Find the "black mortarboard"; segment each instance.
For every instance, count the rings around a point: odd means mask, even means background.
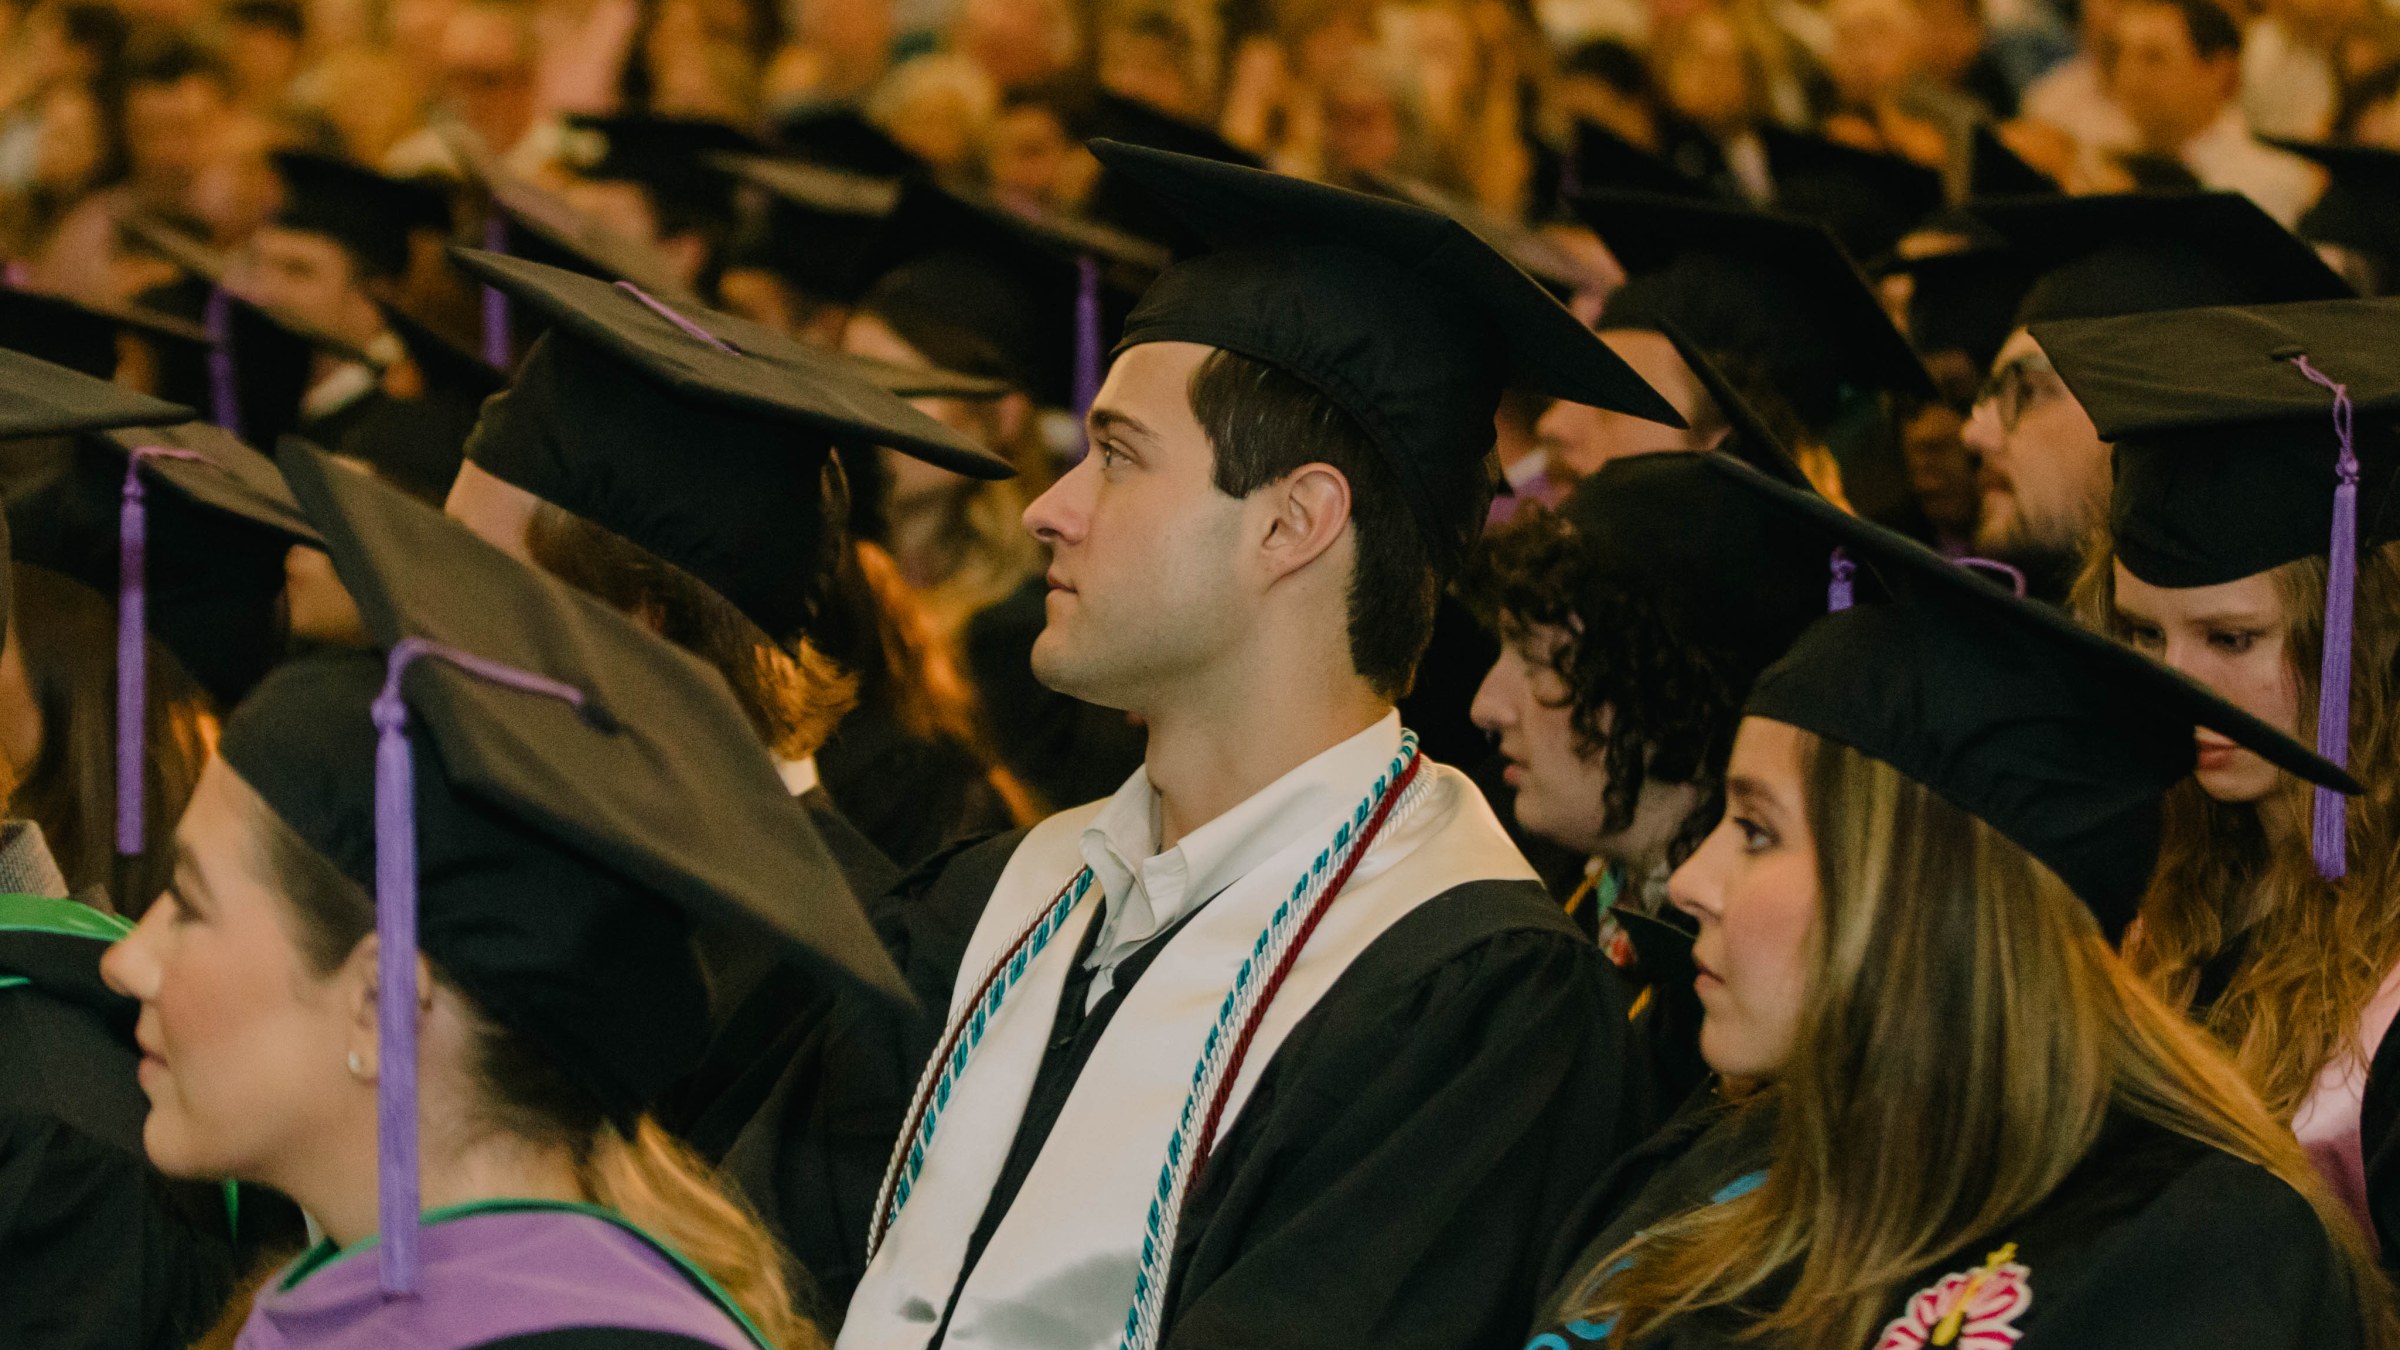
[[[1897,262],[1891,270],[1911,277],[1912,286],[1907,311],[1910,339],[1917,350],[1928,355],[1949,349],[1965,353],[1978,374],[1988,369],[2016,325],[2018,309],[2035,278],[2033,266],[2016,251],[2005,247],[1973,246]]]
[[[734,178],[711,161],[713,154],[756,154],[764,149],[754,137],[725,123],[705,119],[636,115],[572,114],[562,140],[564,165],[580,176],[592,180],[633,182],[648,191],[663,234],[673,234],[699,225],[726,226],[732,222]]]
[[[226,725],[223,758],[305,842],[376,897],[382,949],[379,1202],[387,1289],[414,1288],[413,1224],[393,1221],[418,1209],[415,1134],[390,1123],[414,1121],[414,970],[419,949],[483,1011],[530,1042],[620,1125],[629,1122],[706,1049],[709,994],[690,937],[695,924],[727,925],[798,950],[822,973],[905,1002],[905,989],[808,818],[783,788],[723,681],[700,662],[621,615],[502,553],[439,513],[296,442],[284,451],[290,478],[381,654],[345,653],[296,663],[263,686]]]
[[[2111,520],[2117,560],[2149,584],[2175,588],[2222,584],[2329,550],[2339,451],[2332,391],[2308,378],[2294,357],[2345,388],[2356,419],[2354,452],[2360,463],[2357,540],[2362,546],[2400,536],[2400,495],[2392,491],[2400,450],[2391,425],[2400,408],[2400,300],[2353,300],[2241,308],[2227,307],[2037,325],[2031,332],[2116,455]]]
[[[1681,427],[1675,408],[1538,284],[1458,223],[1421,208],[1240,167],[1103,141],[1091,147],[1100,160],[1171,207],[1215,249],[1169,268],[1130,316],[1118,351],[1143,342],[1182,341],[1216,347],[1277,367],[1307,382],[1353,417],[1386,457],[1439,574],[1452,574],[1477,538],[1492,494],[1492,420],[1504,389],[1512,385]]]
[[[625,538],[710,585],[773,637],[786,640],[806,627],[825,565],[826,527],[821,478],[827,453],[838,444],[887,447],[976,478],[1007,477],[1010,466],[864,377],[837,354],[818,351],[744,320],[697,308],[676,309],[631,287],[500,255],[454,250],[462,267],[550,323],[509,391],[487,403],[465,451],[478,467]]]
[[[938,364],[965,373],[1006,381],[1045,406],[1080,412],[1097,386],[1104,353],[1136,300],[1170,260],[1164,248],[1104,227],[1057,217],[1034,219],[963,192],[918,180],[907,185],[877,251],[887,265],[857,304]]]
[[[2317,734],[2319,754],[2347,763],[2357,556],[2360,548],[2400,538],[2400,439],[2391,422],[2400,405],[2400,374],[2390,357],[2400,339],[2400,298],[2212,309],[2038,326],[2034,335],[2116,454],[2110,518],[2115,556],[2132,574],[2158,587],[2194,587],[2230,582],[2307,556],[2328,556]],[[2331,879],[2344,875],[2346,844],[2342,803],[2320,791],[2311,846],[2321,872]]]
[[[0,440],[104,430],[117,427],[160,426],[191,420],[192,409],[143,394],[12,349],[0,348]]]
[[[158,341],[182,352],[197,352],[207,347],[207,332],[198,325],[176,317],[129,305],[102,305],[0,285],[0,348],[25,353],[99,379],[112,379],[119,365],[119,337],[127,335]]]
[[[2377,282],[2386,291],[2400,285],[2400,152],[2385,147],[2304,143],[2270,138],[2270,143],[2319,164],[2329,175],[2326,190],[2298,220],[2297,234],[2313,243],[2331,245],[2367,256],[2378,271]]]
[[[1255,168],[1266,167],[1257,156],[1229,142],[1214,129],[1165,112],[1130,98],[1101,90],[1077,118],[1087,139],[1103,139]],[[1181,220],[1104,166],[1093,186],[1084,210],[1094,220],[1140,238],[1176,242]]]
[[[777,121],[774,140],[779,151],[806,162],[870,177],[893,178],[912,177],[928,172],[923,159],[905,148],[849,104],[817,104],[797,110]]]
[[[2063,192],[2057,181],[2029,164],[2005,144],[1995,130],[1987,124],[1977,123],[1971,132],[1968,195],[1970,199],[2055,195]]]
[[[887,221],[901,198],[900,180],[865,176],[816,165],[753,154],[718,153],[708,156],[708,162],[767,193],[767,208],[744,252],[752,259],[782,276],[796,289],[821,301],[849,306],[872,281],[876,255]]]
[[[1804,420],[1821,426],[1839,410],[1842,389],[1932,394],[1931,378],[1850,257],[1824,227],[1814,221],[1732,205],[1629,192],[1602,192],[1579,197],[1575,205],[1630,275],[1606,303],[1600,326],[1661,330],[1669,322],[1709,352],[1741,360],[1764,372]]]
[[[1875,258],[1892,250],[1904,236],[1942,208],[1944,195],[1941,173],[1898,156],[1856,148],[1826,138],[1769,126],[1759,130],[1778,208],[1825,225],[1855,258]]]
[[[2055,319],[2094,318],[2191,307],[2348,298],[2355,294],[2315,253],[2248,198],[2234,193],[2129,194],[1998,199],[1970,204],[1972,216],[1990,227],[2039,274],[2018,308],[2017,326]]]
[[[1752,404],[1704,349],[1670,321],[1662,329],[1726,422],[1729,433],[1716,449],[1741,459],[1773,477],[1799,489],[1815,489],[1787,447]]]
[[[1817,548],[1841,547],[1897,599],[1862,603],[1818,620],[1754,684],[1744,712],[1789,724],[1889,764],[2010,839],[2051,870],[2089,907],[2112,942],[2134,917],[2156,864],[2159,796],[2194,768],[2194,726],[2215,730],[2304,778],[2357,792],[2357,782],[2276,730],[2165,667],[1900,536],[1721,455],[1702,457],[1708,469],[1819,534]],[[1719,553],[1694,555],[1753,578],[1740,534],[1726,533]]]
[[[1638,146],[1597,124],[1579,120],[1574,126],[1572,147],[1565,162],[1566,176],[1560,189],[1567,198],[1583,192],[1606,190],[1641,192],[1665,196],[1711,199],[1716,196],[1709,186],[1679,169],[1668,159]]]
[[[394,178],[340,158],[313,152],[284,150],[270,156],[283,185],[283,199],[274,221],[283,228],[326,235],[341,245],[357,260],[361,272],[370,277],[398,277],[409,268],[411,235],[424,230],[446,237],[452,227],[449,192],[437,183]]]

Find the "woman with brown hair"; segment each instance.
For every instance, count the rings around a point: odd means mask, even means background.
[[[820,1343],[792,1305],[780,1254],[752,1214],[649,1117],[646,1106],[698,1058],[709,1036],[708,991],[691,937],[702,920],[801,949],[835,977],[896,986],[824,848],[793,809],[732,702],[685,657],[600,607],[582,602],[399,494],[303,448],[286,465],[379,649],[292,662],[238,709],[179,829],[176,881],[102,967],[112,987],[140,1000],[147,1152],[169,1174],[254,1178],[293,1196],[327,1237],[260,1291],[234,1344],[252,1350],[401,1343],[423,1346],[795,1347]]]
[[[2196,774],[2168,794],[2161,867],[2126,953],[2160,996],[2191,1013],[2226,1045],[2273,1117],[2290,1125],[2338,1197],[2365,1223],[2377,1199],[2366,1161],[2390,1131],[2363,1119],[2370,1072],[2400,1005],[2400,553],[2393,489],[2400,467],[2400,440],[2377,423],[2400,388],[2389,353],[2400,332],[2400,305],[2350,301],[2180,313],[2036,327],[2057,371],[2116,449],[2107,546],[2096,550],[2076,597],[2082,617],[2296,737],[2314,736],[2320,754],[2347,767],[2367,791],[2345,805],[2240,749],[2203,735]],[[2399,1211],[2377,1215],[2379,1229],[2400,1220]]]
[[[1726,819],[1672,880],[1673,900],[1697,919],[1703,1055],[1746,1091],[1687,1118],[1648,1148],[1599,1235],[1572,1266],[1533,1345],[1913,1347],[2063,1347],[2198,1343],[2332,1347],[2393,1344],[2390,1298],[2357,1233],[2221,1054],[2132,977],[2107,945],[2131,917],[2150,873],[2158,795],[2191,770],[2195,725],[2319,781],[2349,786],[2342,774],[2231,704],[1888,532],[1724,459],[1709,466],[1775,502],[1900,598],[1846,609],[1813,625],[1752,689],[1728,770]],[[1749,550],[1733,546],[1728,567],[1756,566]]]

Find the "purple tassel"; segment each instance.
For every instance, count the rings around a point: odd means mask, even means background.
[[[211,400],[211,422],[239,439],[242,435],[239,402],[231,335],[231,296],[222,286],[212,288],[204,307],[203,320],[209,338],[209,348],[206,360]]]
[[[1830,580],[1827,591],[1827,613],[1839,613],[1853,606],[1854,600],[1853,578],[1856,566],[1843,548],[1837,547],[1832,553],[1829,563]]]
[[[425,639],[412,637],[397,642],[387,656],[387,679],[371,707],[378,734],[375,785],[376,914],[378,938],[378,1207],[380,1288],[387,1297],[415,1295],[418,1282],[417,1233],[421,1211],[416,1050],[418,902],[413,757],[405,732],[409,713],[400,688],[405,671],[419,657],[434,657],[489,682],[570,703],[596,725],[610,725],[584,690]]]
[[[496,287],[486,284],[482,289],[482,333],[485,360],[495,368],[504,371],[508,370],[513,359],[507,295]],[[495,205],[486,217],[484,244],[488,251],[505,254],[506,236],[505,220]]]
[[[726,342],[629,281],[619,280],[614,286],[626,292],[689,336],[727,354],[744,355],[738,348]]]
[[[2027,595],[2028,585],[2026,575],[2020,568],[1998,560],[1969,556],[1953,559],[1955,566],[1974,571],[1982,571],[1996,574],[2008,580],[2017,598],[2024,599]]]
[[[2319,687],[2316,748],[2319,756],[2338,766],[2347,768],[2357,555],[2357,504],[2360,469],[2353,442],[2353,406],[2346,387],[2317,371],[2303,354],[2291,358],[2303,376],[2333,393],[2333,422],[2338,447],[2336,469],[2339,481],[2334,494]],[[2312,829],[2312,854],[2321,877],[2337,881],[2346,875],[2347,800],[2339,791],[2321,785],[2315,790]]]
[[[146,499],[139,468],[145,458],[203,459],[197,452],[171,447],[140,447],[129,452],[120,516],[120,562],[116,664],[116,854],[131,858],[144,853],[144,767],[146,740]]]
[[[1103,378],[1102,361],[1101,267],[1098,258],[1084,254],[1077,259],[1078,284],[1075,313],[1075,365],[1073,373],[1072,411],[1080,422],[1096,399]]]

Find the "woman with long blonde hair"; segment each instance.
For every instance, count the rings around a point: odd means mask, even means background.
[[[1858,604],[1819,621],[1754,685],[1727,771],[1727,817],[1670,883],[1673,901],[1696,919],[1703,1054],[1721,1075],[1745,1085],[1653,1143],[1641,1179],[1567,1274],[1533,1347],[1760,1345],[1850,1350],[2220,1344],[2344,1347],[2393,1344],[2390,1298],[2357,1232],[2221,1053],[2132,978],[2109,949],[2148,882],[2159,794],[2190,770],[2196,725],[2324,782],[2347,780],[2255,717],[1910,543],[1738,464],[1710,466],[1779,504],[1898,600]]]
[[[2160,870],[2126,952],[2135,969],[2224,1043],[2273,1116],[2293,1129],[2335,1192],[2364,1223],[2376,1207],[2365,1162],[2385,1132],[2361,1121],[2371,1065],[2400,1006],[2400,548],[2387,507],[2400,466],[2400,440],[2374,423],[2376,383],[2391,381],[2390,343],[2400,339],[2400,306],[2355,301],[2215,310],[2044,328],[2038,335],[2059,373],[2117,447],[2110,527],[2076,591],[2079,616],[2342,762],[2366,791],[2345,806],[2238,748],[2203,738],[2197,773],[2168,794]],[[2336,508],[2344,460],[2356,481]],[[2350,534],[2337,565],[2333,550],[2337,528]]]
[[[237,1320],[239,1350],[322,1350],[365,1345],[599,1347],[814,1348],[824,1339],[796,1307],[784,1257],[753,1215],[649,1116],[649,1104],[699,1060],[710,1036],[709,991],[693,938],[702,923],[793,946],[833,982],[897,984],[815,833],[791,803],[726,690],[662,640],[478,542],[461,526],[304,448],[285,465],[378,649],[300,659],[276,672],[233,714],[178,830],[175,881],[102,964],[110,986],[139,1001],[146,1152],[170,1176],[243,1177],[288,1194],[318,1223],[325,1240],[271,1277]]]

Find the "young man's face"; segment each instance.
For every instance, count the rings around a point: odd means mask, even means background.
[[[383,329],[382,317],[364,288],[353,258],[338,242],[326,235],[268,224],[252,235],[242,285],[244,293],[258,302],[284,310],[354,344],[363,345],[374,340]]]
[[[1993,371],[1961,436],[1978,458],[1982,503],[1975,534],[1976,549],[1990,556],[2051,566],[2072,562],[2105,515],[2111,483],[2111,448],[2099,438],[2092,420],[2052,368],[2036,342],[2022,329],[2013,334],[1995,359]]]
[[[1213,485],[1214,452],[1190,405],[1191,378],[1213,349],[1191,343],[1151,343],[1133,347],[1117,359],[1089,414],[1090,453],[1025,512],[1026,526],[1052,548],[1046,626],[1032,649],[1033,671],[1048,686],[1103,706],[1143,711],[1225,658],[1243,639],[1259,587],[1245,566],[1245,545],[1267,527],[1257,516],[1267,492],[1236,500]]]
[[[2233,54],[2202,55],[2182,13],[2173,6],[2138,2],[2123,6],[2116,23],[2116,55],[2111,88],[2148,150],[2167,154],[2179,153],[2185,143],[2212,124],[2233,96],[2239,76],[2237,59]]]

